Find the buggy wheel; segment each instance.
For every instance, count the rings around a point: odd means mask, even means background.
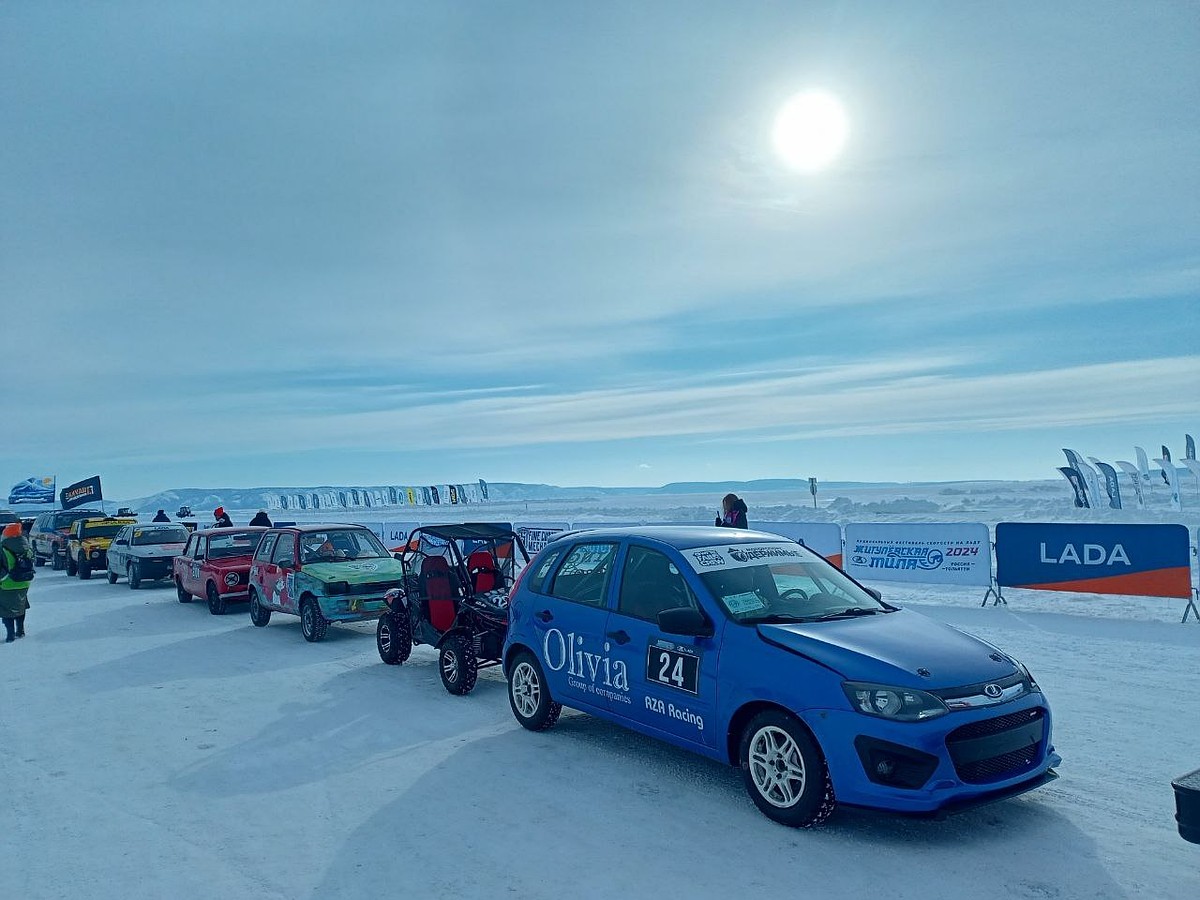
[[[561,715],[562,705],[552,700],[542,669],[536,659],[529,651],[522,651],[515,657],[509,677],[509,700],[514,716],[523,727],[532,731],[543,731],[553,726]]]
[[[63,556],[53,549],[51,551],[50,563],[52,571],[60,571],[64,569],[65,565],[65,560]]]
[[[760,810],[774,821],[792,827],[811,827],[824,822],[834,810],[836,803],[827,764],[816,741],[796,718],[780,710],[767,710],[754,717],[741,735],[739,759],[747,791]]]
[[[409,657],[412,647],[411,625],[406,614],[400,615],[385,613],[377,622],[377,649],[383,662],[389,665],[403,664]]]
[[[128,582],[131,590],[135,590],[140,587],[142,579],[138,562],[135,560],[130,562],[128,570]]]
[[[92,573],[92,568],[88,559],[81,554],[76,567],[78,577],[82,580],[90,580]]]
[[[213,582],[209,581],[206,588],[206,595],[207,603],[210,614],[215,616],[224,615],[227,609],[225,599],[220,594],[216,586]]]
[[[456,695],[464,695],[470,692],[475,685],[478,673],[478,661],[475,655],[473,643],[467,635],[456,634],[448,637],[440,648],[438,661],[441,680],[447,691]]]
[[[68,555],[67,554],[64,561],[67,574],[70,577],[76,577],[78,570],[76,560]]]
[[[116,584],[119,576],[114,572],[110,569],[107,573],[108,584]]]
[[[44,567],[46,564],[46,559],[39,555],[35,555],[35,562],[34,560],[35,567]]]
[[[189,603],[193,602],[193,598],[190,592],[184,589],[181,579],[177,577],[175,580],[177,592],[177,598],[180,603]]]
[[[264,627],[269,623],[271,616],[271,610],[265,608],[261,605],[257,591],[254,587],[249,588],[249,610],[252,623],[255,627]]]
[[[306,595],[302,600],[300,614],[301,619],[302,633],[307,642],[319,642],[325,637],[328,626],[328,622],[325,618],[315,598]]]

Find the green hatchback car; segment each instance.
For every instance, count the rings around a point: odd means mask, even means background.
[[[387,609],[384,599],[385,592],[402,586],[403,568],[372,531],[362,526],[340,525],[301,525],[273,528],[263,534],[253,557],[249,574],[249,610],[253,625],[260,627],[268,625],[273,611],[300,616],[303,637],[310,642],[321,641],[331,623],[375,620]]]

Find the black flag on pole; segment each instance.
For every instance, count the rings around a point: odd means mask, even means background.
[[[92,502],[98,502],[103,501],[100,476],[98,475],[63,488],[60,492],[60,502],[63,510],[68,510]]]

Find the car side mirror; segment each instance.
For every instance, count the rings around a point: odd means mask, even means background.
[[[871,588],[867,587],[869,588],[864,588],[868,594],[872,596],[875,600],[880,601],[882,600],[882,593],[877,589]]]
[[[714,631],[712,624],[701,610],[691,607],[680,607],[660,611],[657,616],[657,622],[660,629],[663,633],[685,636],[695,636],[708,637],[713,635]]]
[[[393,558],[398,561],[402,560],[402,553],[398,552],[394,552],[392,555]]]

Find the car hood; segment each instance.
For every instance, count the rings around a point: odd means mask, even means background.
[[[303,564],[302,573],[325,582],[342,581],[354,584],[375,582],[385,580],[397,580],[402,577],[403,571],[400,562],[390,557],[364,560],[352,560]]]
[[[151,545],[134,546],[130,548],[130,555],[137,558],[151,558],[171,556],[177,556],[181,554],[185,546],[185,543],[175,543],[171,544]]]
[[[765,624],[757,626],[759,635],[767,642],[811,659],[836,671],[849,680],[869,681],[913,688],[934,689],[974,684],[1010,675],[1017,671],[1016,663],[986,642],[917,613],[902,609],[891,613],[821,622],[789,624]],[[919,668],[929,674],[918,674]]]

